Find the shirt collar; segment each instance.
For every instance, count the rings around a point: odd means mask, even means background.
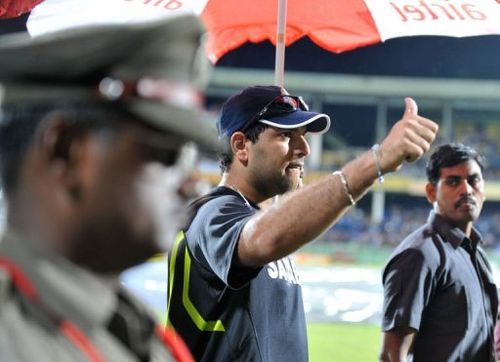
[[[229,186],[217,186],[213,191],[214,194],[218,192],[220,192],[224,190],[229,191],[229,193],[233,194],[242,199],[247,207],[252,208],[259,210],[260,210],[260,208],[259,204],[258,204],[252,200],[244,196],[237,188]]]
[[[107,324],[117,306],[117,296],[109,285],[93,273],[74,264],[38,244],[31,240],[27,240],[9,229],[0,244],[0,253],[19,266],[36,288],[41,304],[49,306],[57,306],[56,312],[59,317],[73,321],[83,329],[89,331],[93,326]]]
[[[452,226],[444,217],[431,211],[428,218],[428,223],[435,229],[445,242],[448,242],[453,245],[454,248],[458,248],[466,240],[470,240],[474,248],[480,243],[481,244],[483,243],[483,239],[481,234],[479,232],[474,226],[472,229],[470,238],[467,237],[464,232],[457,227]]]

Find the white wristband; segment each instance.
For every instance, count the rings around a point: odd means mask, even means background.
[[[380,165],[379,155],[380,145],[378,144],[374,144],[371,148],[375,161],[376,168],[377,172],[377,175],[379,183],[383,183],[384,182],[384,178]]]
[[[332,173],[332,175],[339,177],[344,191],[349,201],[351,206],[353,206],[357,203],[356,202],[348,186],[347,181],[344,174],[343,175],[342,171],[339,170]]]

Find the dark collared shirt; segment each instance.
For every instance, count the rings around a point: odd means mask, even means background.
[[[396,249],[391,256],[383,272],[384,299],[382,331],[389,331],[396,327],[409,327],[416,330],[417,334],[410,361],[494,361],[493,332],[498,302],[497,291],[491,275],[491,269],[484,252],[480,247],[481,237],[477,230],[473,229],[470,239],[460,230],[451,226],[441,216],[431,212],[426,224],[408,236]]]

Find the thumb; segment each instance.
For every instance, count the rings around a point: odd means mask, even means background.
[[[404,117],[413,116],[419,115],[418,114],[418,107],[416,103],[412,98],[408,97],[406,97],[405,100],[405,108]]]

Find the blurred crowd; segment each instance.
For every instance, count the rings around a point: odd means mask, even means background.
[[[486,168],[484,175],[487,181],[495,181],[500,179],[500,153],[498,152],[500,145],[500,115],[497,121],[486,122],[482,123],[476,122],[460,122],[454,123],[453,129],[450,140],[445,139],[443,135],[438,135],[434,145],[435,146],[452,141],[463,143],[472,146],[486,158]],[[366,150],[371,145],[366,145],[362,147],[352,147],[343,142],[340,135],[335,135],[335,142],[326,135],[327,140],[323,151],[321,169],[326,171],[339,167]],[[428,158],[426,156],[409,165],[405,165],[400,171],[398,175],[419,178],[425,178],[425,169]]]
[[[320,239],[326,241],[355,242],[363,245],[384,246],[392,247],[396,245],[425,222],[431,207],[422,196],[416,201],[402,196],[399,201],[397,195],[386,208],[382,222],[371,222],[370,211],[359,207],[353,209],[342,218],[339,223],[325,233]],[[486,158],[484,174],[487,184],[500,181],[500,153],[498,152],[500,144],[500,122],[487,122],[483,123],[463,122],[455,125],[452,134],[452,139],[474,147]],[[500,250],[500,201],[490,200],[486,202],[484,210],[476,226],[483,236],[486,247]],[[343,148],[338,150],[326,151],[323,158],[323,167],[330,169],[345,162],[345,159],[351,159],[366,148]],[[425,170],[427,158],[425,157],[413,164],[404,166],[399,175],[414,178],[425,179],[426,175]],[[438,139],[436,145],[445,142]]]
[[[454,130],[454,137],[455,137],[465,144],[473,145],[486,159],[486,169],[484,173],[487,181],[497,181],[500,176],[500,155],[498,151],[500,144],[500,122],[490,122],[485,124],[475,123],[464,124]]]
[[[355,242],[361,244],[375,246],[386,246],[393,247],[399,243],[408,235],[419,227],[426,221],[431,207],[430,206],[414,206],[406,201],[399,204],[393,204],[387,208],[382,222],[378,223],[371,222],[369,213],[360,208],[355,208],[350,211],[333,227],[326,232],[319,240],[329,242]],[[479,219],[475,225],[482,235],[485,243],[485,247],[489,248],[500,249],[500,209],[496,210],[485,205],[485,208]]]

